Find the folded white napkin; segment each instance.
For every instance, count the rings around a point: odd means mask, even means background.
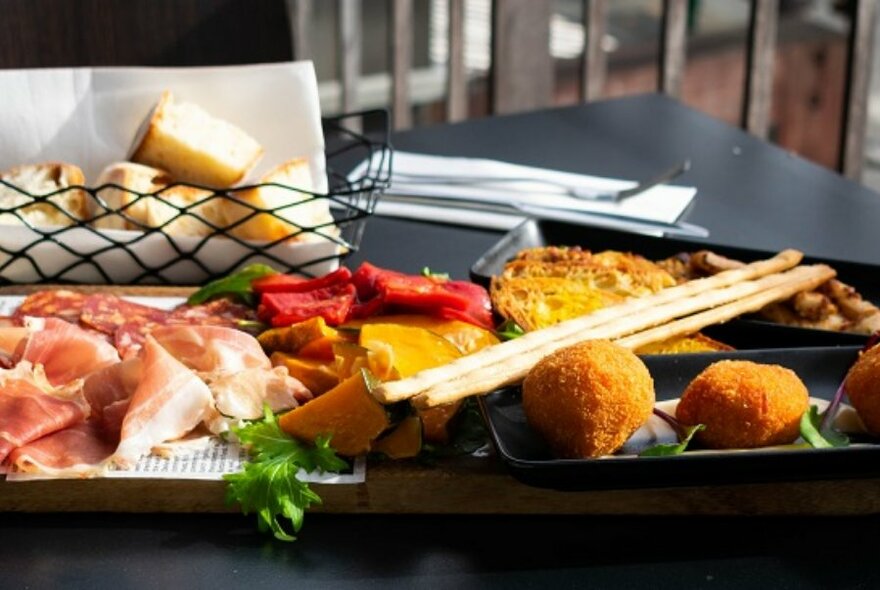
[[[675,224],[695,196],[696,188],[665,185],[659,185],[619,203],[590,200],[568,196],[566,186],[575,187],[580,191],[614,191],[629,188],[637,184],[631,181],[576,174],[512,164],[493,160],[423,155],[397,151],[393,154],[392,185],[386,192],[392,199],[380,200],[376,210],[377,214],[508,230],[523,220],[534,206],[561,210],[559,214],[536,215],[626,229],[627,220]],[[521,210],[508,213],[481,211],[455,206],[455,200],[477,201],[491,205],[518,204]],[[420,198],[423,202],[418,204],[394,201],[394,195]],[[467,179],[480,178],[480,183],[469,184]],[[485,180],[499,178],[498,182]]]

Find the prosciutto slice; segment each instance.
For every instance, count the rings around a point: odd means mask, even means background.
[[[28,362],[22,362],[13,370],[3,371],[0,377],[0,463],[14,449],[44,436],[82,422],[88,416],[88,407],[81,398],[77,396],[78,388],[74,386],[71,391],[64,390],[56,392],[46,380],[39,367],[34,370]]]
[[[89,477],[103,474],[106,460],[114,451],[117,441],[107,437],[101,425],[96,420],[89,420],[41,438],[29,444],[16,449],[10,454],[9,461],[19,472],[44,474],[58,477]]]
[[[97,335],[86,331],[66,321],[54,318],[25,318],[25,324],[29,331],[29,335],[21,352],[21,359],[43,366],[50,383],[54,385],[63,385],[119,361],[119,356],[115,348],[104,339]]]
[[[249,369],[271,369],[271,363],[257,340],[252,336],[236,329],[217,326],[206,326],[169,325],[155,329],[151,334],[168,352],[188,367],[201,373],[231,373]]]
[[[198,326],[168,325],[153,331],[152,335],[169,353],[193,370],[207,383],[214,397],[214,405],[206,415],[205,424],[212,433],[221,434],[244,420],[261,418],[265,403],[274,411],[293,408],[312,397],[309,391],[283,367],[272,368],[270,359],[266,356],[257,340],[252,336],[235,329],[216,326]]]
[[[205,419],[205,424],[212,433],[219,434],[227,431],[233,426],[237,426],[243,421],[262,418],[264,405],[268,405],[273,412],[294,408],[310,399],[313,395],[298,380],[290,376],[285,367],[277,367],[271,370],[259,369],[250,369],[217,377],[208,382],[215,401],[214,408]]]
[[[143,363],[141,358],[137,357],[108,366],[93,373],[85,380],[83,387],[83,396],[91,408],[91,416],[100,424],[107,436],[113,437],[118,441],[124,418],[127,412],[132,397],[137,389],[143,374]]]
[[[144,455],[148,454],[154,445],[179,438],[191,430],[202,421],[214,400],[206,384],[183,364],[177,360],[151,337],[147,337],[142,352],[142,376],[132,396],[121,425],[120,443],[110,460],[121,468],[130,468]]]

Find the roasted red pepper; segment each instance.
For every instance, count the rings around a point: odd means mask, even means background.
[[[344,267],[315,279],[303,279],[287,275],[272,275],[256,280],[252,284],[255,291],[263,295],[257,314],[262,320],[275,326],[283,326],[321,315],[329,325],[338,325],[352,318],[361,319],[385,313],[421,313],[438,317],[461,320],[489,329],[493,328],[490,299],[485,289],[469,282],[406,274],[381,268],[364,261],[353,274]]]
[[[328,325],[338,325],[343,323],[348,319],[356,298],[356,289],[351,283],[318,289],[303,293],[266,293],[262,296],[261,305],[263,313],[270,318],[273,326],[285,326],[314,317],[322,316]]]
[[[485,328],[491,330],[494,328],[491,301],[490,297],[486,289],[479,285],[465,281],[449,281],[443,284],[444,288],[465,298],[468,302],[468,307],[463,311],[464,317],[454,317],[451,319],[461,319]],[[451,317],[449,315],[440,317]]]
[[[405,276],[401,273],[380,268],[367,262],[363,262],[358,268],[352,276],[351,280],[357,289],[358,297],[362,302],[373,298],[378,294],[377,281],[381,276]]]
[[[415,310],[433,310],[443,307],[465,310],[469,307],[470,303],[466,297],[445,288],[446,281],[438,280],[420,276],[404,275],[396,276],[387,275],[379,277],[376,283],[380,296],[386,304],[411,308]]]
[[[256,293],[300,293],[350,282],[352,275],[351,271],[345,267],[341,267],[323,276],[312,279],[307,279],[290,275],[278,274],[264,276],[251,282],[251,286]]]

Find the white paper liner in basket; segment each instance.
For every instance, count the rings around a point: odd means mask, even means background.
[[[234,123],[257,139],[266,151],[249,179],[259,178],[266,170],[297,156],[308,160],[315,193],[328,193],[324,140],[316,78],[312,62],[185,68],[58,68],[0,71],[0,91],[5,106],[0,111],[0,171],[20,165],[52,161],[68,162],[84,169],[87,185],[93,184],[101,168],[125,159],[138,126],[164,90],[170,90],[181,100],[195,102],[216,116]],[[142,279],[147,282],[194,283],[252,262],[274,263],[254,249],[226,237],[171,237],[158,233],[57,227],[40,229],[51,233],[49,238],[25,226],[0,225],[0,280],[19,283],[58,278],[70,282],[128,283]],[[269,247],[265,253],[307,273],[320,274],[336,268],[341,247],[332,241],[287,242]],[[126,246],[111,249],[112,239]],[[99,251],[91,262],[87,256]]]
[[[11,255],[0,251],[0,276],[14,283],[31,283],[42,281],[41,274],[52,277],[69,268],[60,278],[76,283],[107,283],[158,282],[188,284],[202,282],[211,276],[231,272],[236,267],[258,262],[278,266],[273,260],[254,251],[252,247],[263,245],[258,242],[249,242],[245,245],[235,240],[225,238],[173,237],[157,232],[145,233],[131,230],[103,230],[99,232],[84,228],[68,228],[55,234],[52,241],[47,241],[43,235],[24,226],[1,226],[0,231],[0,248],[16,252],[26,251],[26,256],[19,255],[10,263]],[[310,242],[283,242],[265,249],[266,254],[311,275],[322,275],[337,268],[342,247],[328,239]],[[113,247],[120,242],[126,247]]]

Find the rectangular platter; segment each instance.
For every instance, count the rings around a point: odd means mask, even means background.
[[[641,458],[633,456],[575,460],[554,458],[543,440],[528,425],[523,411],[519,387],[510,387],[492,393],[481,399],[481,406],[498,454],[512,475],[526,484],[562,490],[596,490],[618,488],[641,488],[675,486],[704,486],[735,483],[776,482],[846,478],[866,478],[880,476],[880,444],[867,443],[832,449],[769,449],[689,452],[679,456]],[[642,357],[654,379],[657,401],[678,398],[691,380],[709,364],[722,359],[739,359],[785,366],[796,372],[814,398],[831,399],[848,368],[857,357],[859,347],[815,348],[742,351],[679,355],[651,355]]]
[[[603,515],[845,515],[880,513],[880,477],[869,479],[864,476],[835,479],[812,478],[808,481],[778,481],[705,485],[587,489],[577,493],[527,485],[511,477],[502,462],[492,453],[480,456],[456,457],[431,465],[413,461],[386,461],[368,465],[366,482],[352,485],[314,485],[323,502],[309,511],[339,514],[364,514]],[[77,479],[6,482],[0,475],[0,512],[41,512],[212,513],[240,511],[225,502],[225,481],[158,479]],[[73,290],[139,297],[177,297],[189,295],[191,287],[162,287],[74,286]],[[52,285],[0,287],[0,295],[20,295],[48,288]]]
[[[705,241],[655,237],[607,229],[587,227],[554,221],[529,219],[508,232],[470,267],[471,280],[487,286],[492,277],[501,273],[506,262],[523,249],[546,246],[576,246],[595,251],[616,250],[638,254],[650,260],[660,260],[680,253],[708,249],[725,256],[747,262],[772,257],[776,252],[716,245]],[[739,349],[848,345],[864,344],[866,336],[787,326],[751,319],[734,321],[722,326],[715,326],[706,330],[706,334]],[[880,266],[808,257],[804,258],[804,263],[827,263],[837,271],[839,280],[854,286],[866,299],[880,304]]]

